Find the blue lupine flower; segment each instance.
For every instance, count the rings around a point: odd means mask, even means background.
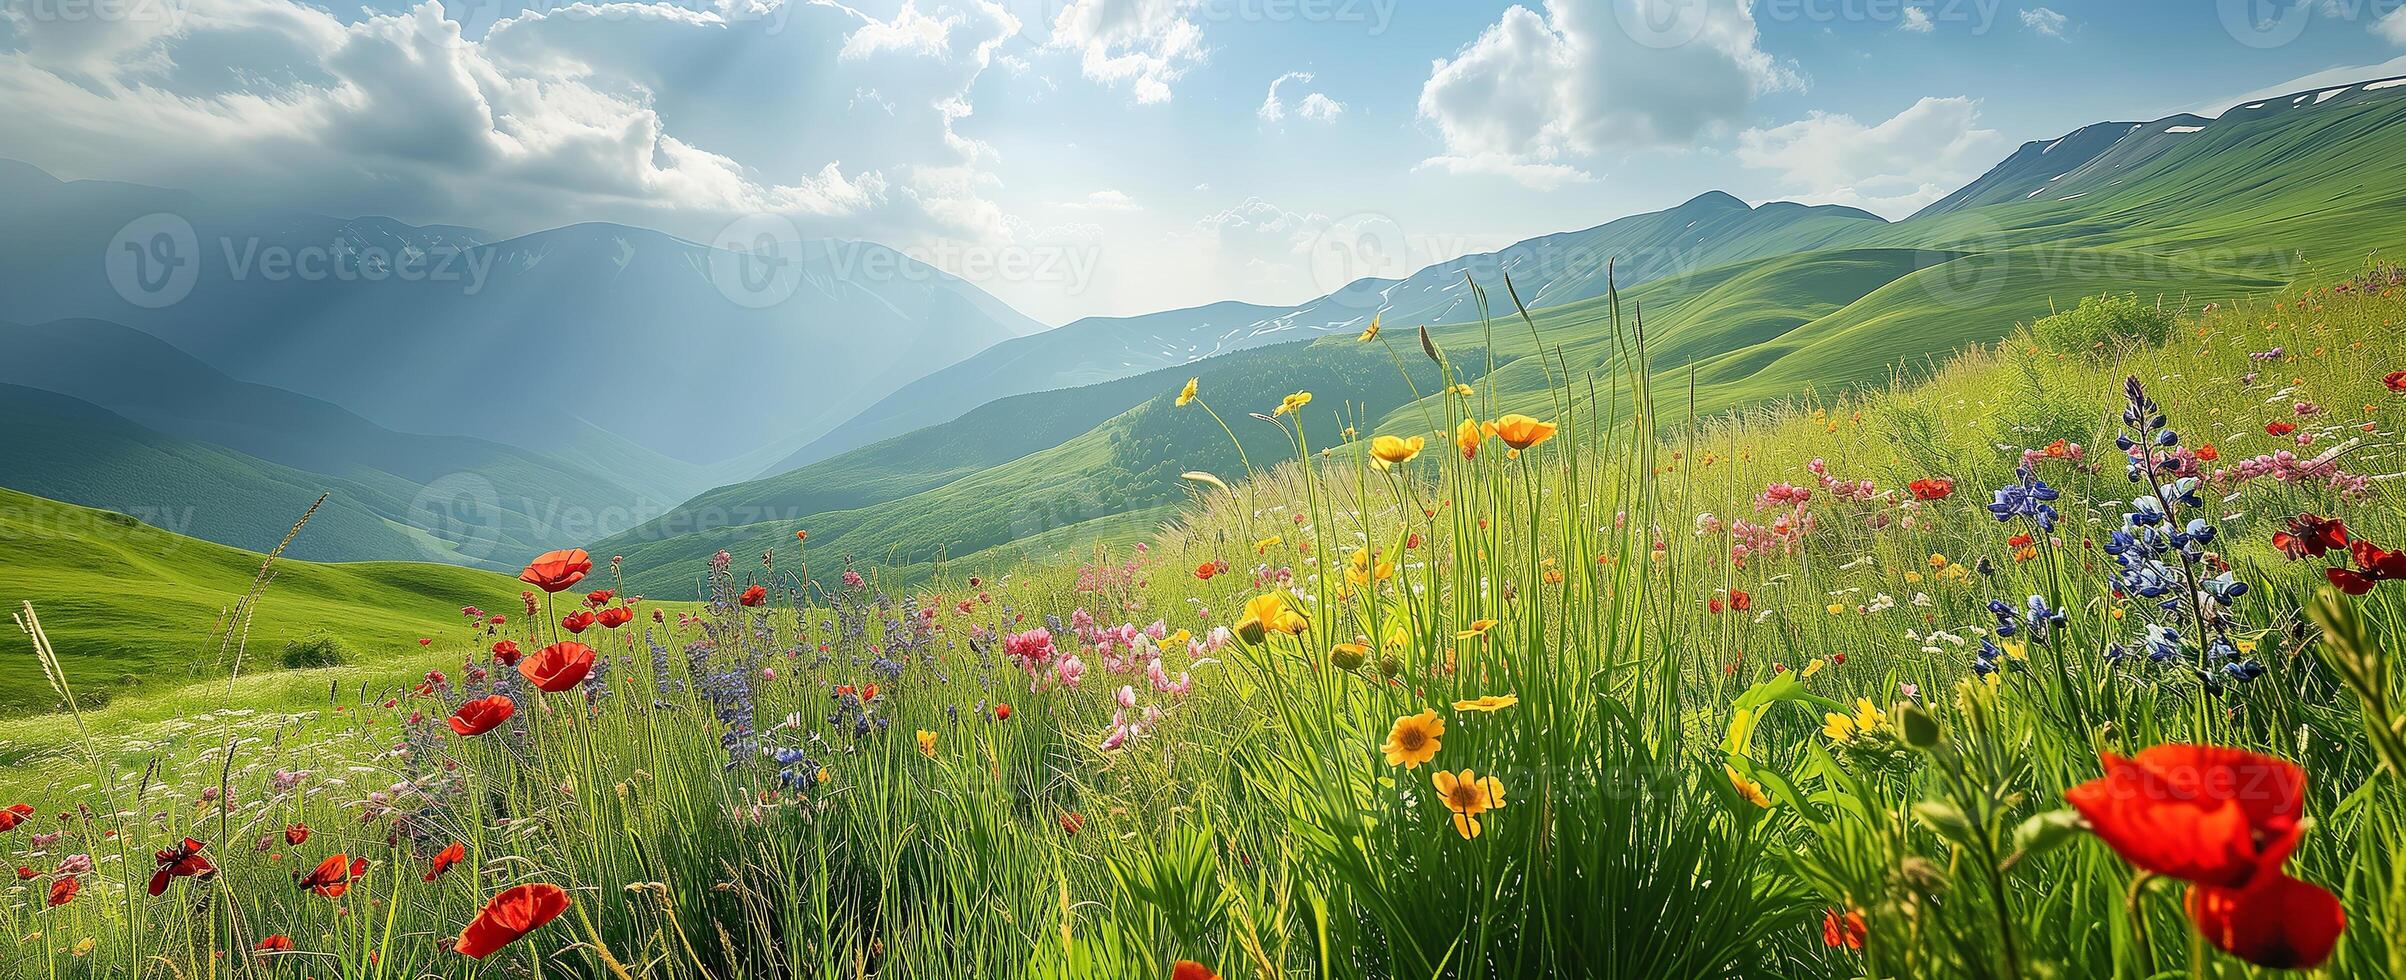
[[[2060,497],[2059,491],[2039,479],[2032,468],[2024,466],[2017,470],[2018,481],[1995,490],[1994,500],[1987,508],[2001,522],[2007,522],[2017,517],[2030,518],[2045,532],[2053,532],[2058,515],[2050,503]]]

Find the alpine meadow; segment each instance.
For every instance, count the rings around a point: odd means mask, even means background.
[[[623,2],[200,0],[0,4],[0,603],[0,978],[495,980],[1814,978],[2024,980],[2406,976],[2406,393],[2406,8],[2383,2],[1652,0],[630,0]]]

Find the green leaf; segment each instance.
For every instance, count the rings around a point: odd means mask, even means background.
[[[2015,850],[2029,856],[2044,854],[2063,846],[2082,832],[2082,818],[2078,812],[2067,808],[2037,814],[2023,821],[2014,831],[2012,841]]]
[[[1970,846],[1974,840],[1974,827],[1959,807],[1952,803],[1932,800],[1915,803],[1912,808],[1913,815],[1930,830],[1953,843],[1964,846]]]

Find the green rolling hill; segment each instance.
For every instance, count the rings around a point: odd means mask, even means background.
[[[790,556],[795,529],[808,529],[813,576],[828,577],[841,570],[831,556],[846,556],[906,578],[940,560],[984,555],[993,564],[1004,555],[1074,551],[1093,536],[1125,538],[1166,518],[1192,487],[1180,474],[1199,469],[1233,481],[1243,473],[1244,457],[1259,463],[1291,458],[1295,449],[1278,428],[1249,417],[1250,412],[1269,412],[1292,390],[1312,391],[1307,435],[1314,447],[1339,444],[1348,417],[1363,425],[1439,384],[1436,367],[1416,352],[1399,361],[1382,346],[1356,344],[1349,338],[1262,347],[1113,384],[1139,394],[1133,407],[1056,444],[933,487],[843,510],[782,512],[776,520],[691,530],[663,521],[598,543],[595,553],[625,556],[629,587],[654,598],[692,598],[705,560],[718,549],[749,557],[771,549]],[[912,449],[918,439],[938,448],[1006,434],[1010,419],[973,414],[889,446],[872,447],[814,467],[866,465]],[[1201,406],[1175,407],[1173,397],[1190,375],[1243,444],[1243,455]],[[785,486],[763,481],[720,490],[723,501],[745,493],[764,506],[775,497]],[[1078,389],[1031,396],[1030,406],[1100,404]],[[1483,362],[1483,351],[1468,347],[1451,353],[1465,366]],[[940,466],[941,460],[903,458],[893,465]],[[1412,378],[1408,387],[1398,372],[1399,362]]]
[[[118,513],[70,505],[0,489],[0,601],[14,611],[22,601],[33,601],[67,671],[87,706],[133,689],[165,686],[224,672],[219,643],[225,612],[250,590],[264,556],[160,530]],[[453,566],[396,562],[320,564],[283,558],[248,630],[248,673],[271,668],[285,641],[324,633],[341,637],[368,664],[417,656],[419,638],[443,638],[453,647],[465,642],[456,609],[473,603],[498,612],[512,609],[521,586],[509,576]],[[0,658],[0,713],[40,712],[56,701],[25,641],[10,627],[10,656]],[[299,541],[326,531],[314,519]]]
[[[331,530],[299,545],[303,557],[340,560],[407,558],[511,569],[521,555],[589,540],[597,515],[657,510],[678,499],[676,485],[653,477],[659,471],[636,464],[602,469],[471,437],[413,435],[388,430],[330,403],[269,386],[238,381],[146,333],[101,320],[67,320],[35,325],[0,323],[0,384],[39,389],[92,405],[150,433],[136,440],[155,447],[177,444],[188,461],[209,455],[219,474],[191,482],[162,471],[148,477],[120,472],[102,482],[79,470],[85,457],[122,459],[121,443],[134,437],[118,423],[83,438],[67,428],[67,414],[49,410],[51,451],[34,450],[30,433],[18,433],[17,444],[31,455],[1,465],[15,480],[10,486],[75,503],[119,509],[140,502],[144,513],[189,512],[214,517],[255,510],[258,524],[234,529],[212,519],[173,529],[249,549],[272,547],[293,514],[320,491],[337,491],[328,528],[347,527],[358,509],[394,527],[373,534]],[[266,483],[280,490],[254,497],[241,490]],[[254,478],[233,471],[246,466],[260,470]]]
[[[1475,321],[1467,282],[1494,283],[1510,275],[1533,306],[1561,305],[1603,295],[1608,264],[1623,287],[1742,260],[1824,247],[1885,224],[1874,215],[1850,208],[1775,202],[1753,208],[1727,193],[1709,192],[1671,209],[1626,217],[1596,227],[1530,239],[1495,252],[1466,256],[1422,269],[1403,279],[1361,278],[1325,296],[1286,309],[1231,302],[1134,318],[1090,318],[1032,336],[1010,340],[903,387],[772,469],[769,475],[822,460],[863,445],[953,419],[973,407],[1014,395],[1094,384],[1250,348],[1321,336],[1358,334],[1377,315],[1398,326]]]
[[[1902,366],[1977,343],[2098,292],[2132,293],[2187,309],[2361,262],[2367,254],[2406,242],[2406,84],[2372,82],[2252,103],[2213,119],[2184,115],[2143,123],[2102,123],[2024,147],[1972,184],[1899,223],[1844,209],[1747,204],[1713,193],[1676,207],[1437,266],[1402,280],[1368,280],[1283,316],[1242,325],[1230,335],[1247,343],[1300,334],[1320,341],[1276,346],[1271,376],[1297,377],[1341,351],[1374,311],[1398,331],[1429,322],[1449,349],[1492,342],[1497,365],[1487,384],[1500,410],[1545,411],[1543,369],[1499,285],[1506,274],[1537,319],[1537,336],[1576,371],[1601,366],[1613,349],[1602,292],[1610,259],[1629,309],[1643,312],[1657,375],[1695,373],[1697,412],[1889,381]],[[922,380],[865,413],[850,443],[821,441],[789,460],[800,469],[706,493],[694,502],[793,517],[794,524],[704,527],[691,506],[686,530],[659,524],[607,544],[650,559],[692,563],[721,546],[742,554],[788,541],[794,525],[859,558],[919,567],[936,552],[962,556],[1040,533],[1057,543],[1073,528],[1175,499],[1147,473],[1166,457],[1113,452],[1156,424],[1149,401],[1122,415],[1109,410],[1157,397],[1189,373],[1213,381],[1257,351],[1223,354],[1139,376],[1151,381],[1041,390],[1113,369],[1078,357],[1084,347],[1124,361],[1129,350],[1091,337],[1110,324],[1077,325],[1009,342]],[[1434,405],[1404,392],[1382,356],[1387,393],[1347,388],[1379,431],[1424,430]],[[1488,285],[1500,319],[1491,337],[1472,316],[1467,281]],[[1229,465],[1189,442],[1163,448],[1181,469]],[[1147,344],[1167,325],[1218,328],[1208,307],[1153,320]],[[1037,447],[1091,417],[1096,427]],[[965,402],[1006,394],[963,416]],[[1046,363],[1050,374],[1010,368]]]
[[[128,514],[159,527],[206,540],[231,542],[263,550],[272,547],[321,493],[331,494],[313,522],[314,534],[292,546],[294,557],[336,559],[372,554],[412,556],[436,552],[440,547],[375,514],[361,502],[374,491],[350,482],[295,470],[202,442],[162,435],[84,401],[19,386],[0,385],[0,459],[0,485],[51,498]],[[12,552],[6,566],[20,561]]]

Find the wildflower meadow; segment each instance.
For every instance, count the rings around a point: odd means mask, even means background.
[[[1615,307],[1604,371],[1551,373],[1549,410],[1511,413],[1428,333],[1375,323],[1351,342],[1444,384],[1409,431],[1375,431],[1344,391],[1297,391],[1275,404],[1224,404],[1193,382],[1175,400],[1226,432],[1282,430],[1292,451],[1233,472],[1190,472],[1191,499],[1158,534],[1072,562],[890,584],[872,560],[813,545],[807,525],[767,553],[691,555],[692,594],[630,595],[624,561],[580,550],[525,555],[520,591],[478,596],[437,633],[370,651],[374,664],[299,670],[270,696],[243,669],[177,691],[172,709],[92,700],[49,636],[74,605],[27,602],[12,656],[37,658],[67,711],[8,728],[0,787],[0,965],[19,977],[609,977],[613,978],[1054,977],[2205,977],[2406,975],[2406,653],[2406,296],[2385,267],[2207,309],[2168,308],[2160,336],[2069,336],[2047,320],[1888,385],[1709,415],[1690,410],[1691,378],[1651,374],[1640,316]],[[1342,443],[1313,444],[1302,419],[1344,426]],[[1489,331],[1536,329],[1508,303]],[[271,558],[254,599],[278,601]]]

